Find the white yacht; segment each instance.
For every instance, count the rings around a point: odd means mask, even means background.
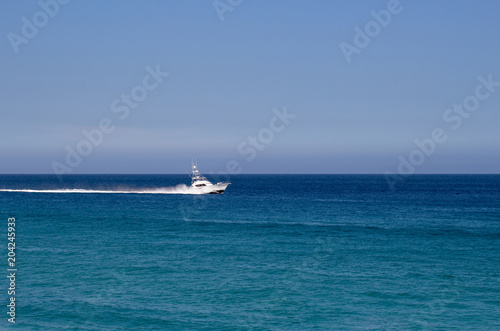
[[[222,194],[230,183],[231,182],[220,182],[213,184],[206,178],[200,173],[196,166],[197,165],[192,165],[192,173],[191,180],[192,178],[191,188],[193,191],[197,191],[200,194]]]

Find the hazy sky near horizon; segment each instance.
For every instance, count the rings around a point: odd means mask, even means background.
[[[183,173],[194,157],[204,172],[225,170],[230,160],[244,173],[396,173],[403,163],[408,162],[415,173],[500,173],[500,1],[494,1],[339,1],[274,1],[226,0],[214,1],[91,1],[73,0],[61,5],[54,0],[37,1],[2,1],[0,5],[1,103],[0,174],[53,173],[55,163],[74,174],[93,173]],[[96,132],[101,122],[114,128],[93,136],[94,143],[82,131]],[[68,149],[79,153],[80,160],[68,157]],[[283,120],[276,116],[284,111],[292,115]],[[434,148],[428,143],[436,130]]]

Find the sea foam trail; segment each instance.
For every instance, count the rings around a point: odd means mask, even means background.
[[[179,184],[178,186],[172,187],[140,189],[129,189],[107,190],[79,189],[49,189],[45,190],[37,189],[0,189],[0,192],[13,192],[36,193],[87,193],[110,194],[203,194],[198,190],[194,190],[184,184]]]

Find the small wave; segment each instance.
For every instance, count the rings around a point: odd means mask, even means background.
[[[129,189],[107,190],[81,189],[14,189],[0,189],[0,192],[11,192],[34,193],[76,193],[107,194],[204,194],[200,190],[194,189],[183,184],[180,184],[174,187],[170,187],[141,189]]]

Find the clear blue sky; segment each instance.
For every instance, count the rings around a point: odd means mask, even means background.
[[[73,173],[184,173],[194,156],[204,172],[224,170],[229,160],[235,160],[244,173],[395,173],[402,157],[407,159],[416,146],[415,139],[428,139],[435,128],[443,129],[448,138],[415,167],[415,173],[500,173],[500,86],[492,93],[454,129],[442,116],[448,109],[474,95],[480,76],[500,82],[500,1],[401,1],[389,23],[371,38],[370,44],[351,55],[349,64],[340,47],[341,43],[354,45],[355,27],[362,29],[375,18],[369,12],[386,10],[390,1],[256,1],[244,0],[220,19],[212,1],[72,1],[60,6],[54,17],[37,13],[43,10],[38,1],[1,1],[0,6],[0,73],[0,133],[0,173],[53,173],[54,161],[66,166],[67,146],[74,149],[85,137],[81,131],[97,129],[102,118],[109,118],[116,129],[104,135],[101,143],[75,167],[69,167]],[[123,120],[111,110],[113,101],[142,84],[149,66],[155,69],[170,73]],[[283,107],[296,116],[269,140],[270,121]],[[41,26],[36,34],[13,48],[12,33],[23,38],[23,16],[32,24],[35,18]],[[263,131],[266,141],[250,160],[248,137]]]

